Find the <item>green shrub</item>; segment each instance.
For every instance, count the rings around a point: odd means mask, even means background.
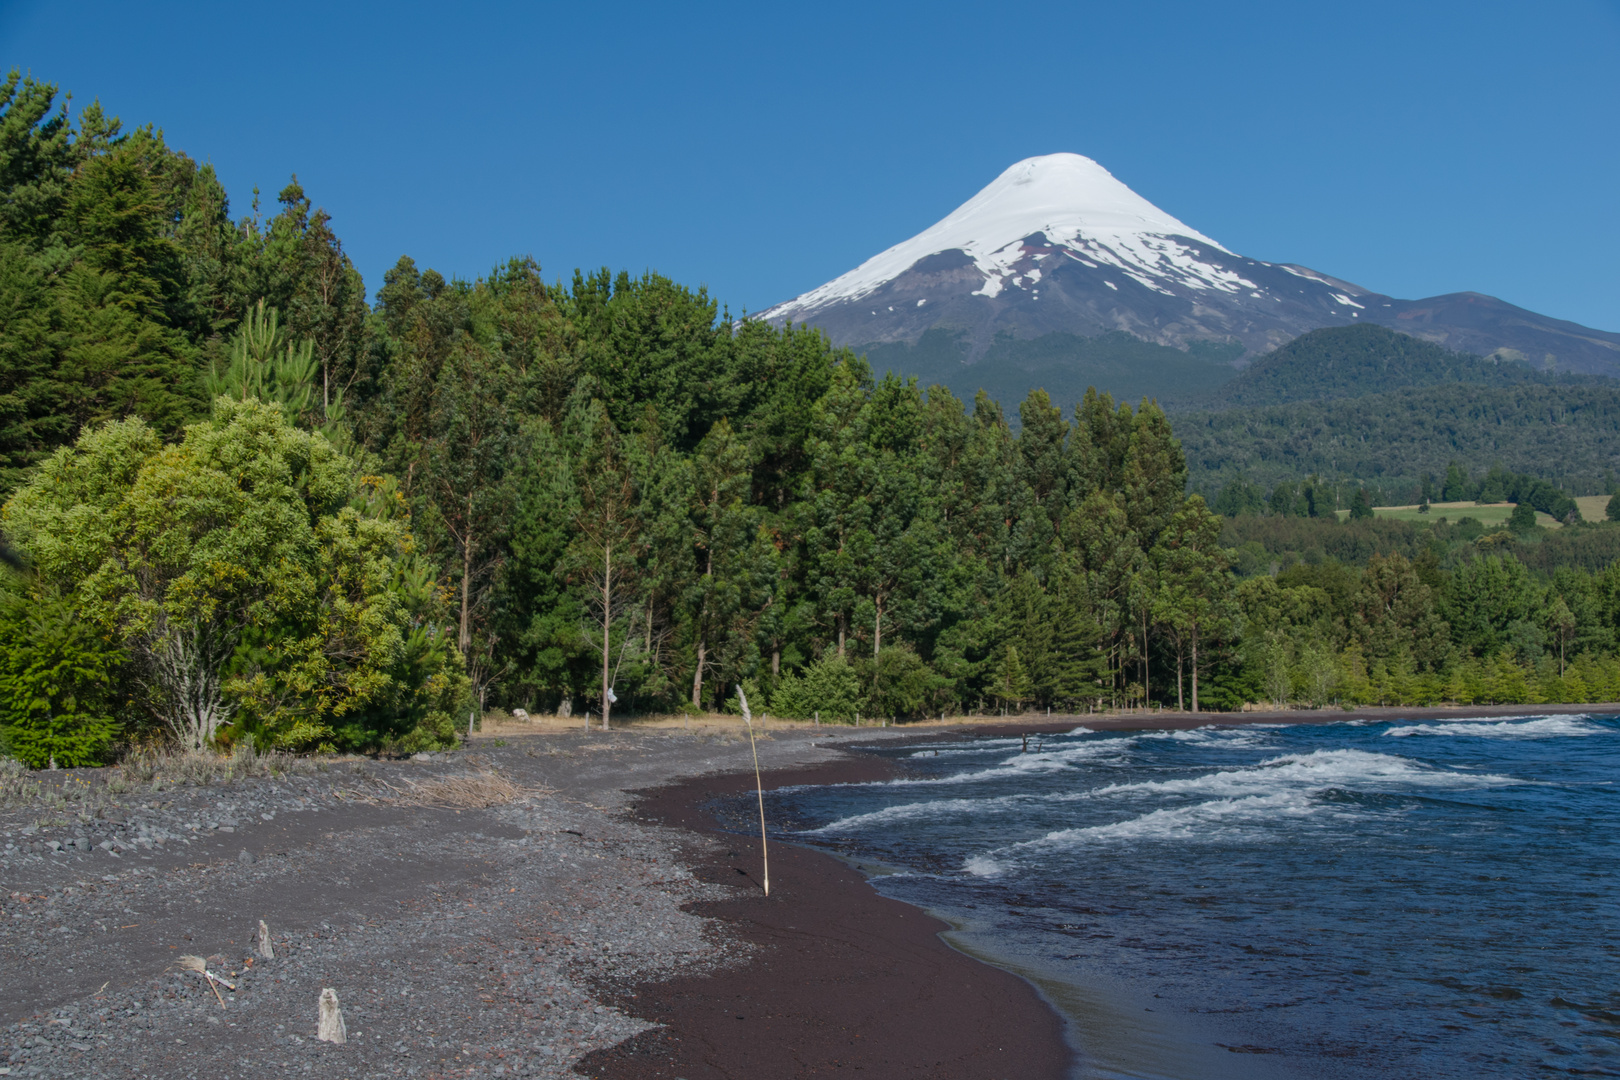
[[[0,749],[33,768],[99,765],[120,731],[114,715],[113,685],[125,655],[104,638],[61,597],[7,593],[0,596]]]
[[[771,699],[771,713],[782,717],[808,719],[818,714],[823,721],[852,723],[859,714],[862,702],[859,674],[846,660],[830,650],[823,658],[807,667],[801,675],[790,675],[784,678]]]
[[[407,519],[367,492],[379,485],[320,435],[295,428],[276,405],[219,398],[210,419],[188,427],[179,444],[167,445],[139,419],[89,428],[73,446],[54,453],[3,509],[4,526],[35,566],[40,587],[58,590],[86,626],[128,655],[138,677],[121,681],[120,690],[187,749],[213,748],[248,736],[259,749],[361,749],[414,736],[421,749],[454,743],[453,714],[464,714],[468,683],[460,653],[442,628],[448,622],[440,589],[417,561]],[[78,668],[73,701],[88,700],[82,688],[104,684],[117,664]],[[86,732],[108,730],[94,710],[73,706],[76,725]],[[28,707],[55,718],[59,705]],[[75,629],[75,650],[92,641]]]

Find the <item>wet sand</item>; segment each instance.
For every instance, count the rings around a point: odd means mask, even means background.
[[[690,910],[721,922],[724,934],[760,947],[754,961],[738,969],[641,985],[618,995],[616,1007],[662,1026],[585,1059],[577,1068],[586,1076],[627,1080],[830,1076],[849,1069],[885,1077],[1001,1080],[1067,1077],[1075,1056],[1063,1039],[1063,1023],[1028,982],[953,950],[939,935],[948,925],[912,906],[880,896],[856,870],[821,852],[779,843],[770,847],[770,897],[760,889],[739,898],[697,903]],[[703,881],[760,883],[759,838],[720,830],[707,804],[754,788],[752,773],[691,780],[647,793],[637,812],[648,820],[722,838],[725,843],[692,867]],[[897,769],[885,760],[855,757],[814,768],[767,773],[766,789],[809,783],[826,784],[889,778]]]

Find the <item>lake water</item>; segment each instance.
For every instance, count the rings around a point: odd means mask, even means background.
[[[895,782],[792,789],[769,797],[781,838],[827,847],[869,870],[879,891],[926,908],[953,924],[952,944],[1029,977],[1068,1018],[1087,1077],[1437,1077],[1620,1076],[1620,911],[1615,887],[1620,840],[1620,720],[1604,715],[1222,728],[1144,733],[1073,732],[1038,739],[976,738],[876,750],[905,761],[911,778]]]

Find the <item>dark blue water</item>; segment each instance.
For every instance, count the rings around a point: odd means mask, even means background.
[[[1620,1076],[1620,910],[1615,889],[1620,840],[1620,721],[1611,717],[1531,717],[1444,723],[1351,723],[1126,734],[1077,731],[1022,748],[1020,740],[986,738],[878,751],[905,760],[912,780],[798,789],[774,796],[772,814],[796,826],[782,837],[830,847],[889,873],[874,880],[883,893],[929,908],[959,926],[957,945],[1032,977],[1068,1016],[1089,1076],[1522,1077],[1544,1075]]]

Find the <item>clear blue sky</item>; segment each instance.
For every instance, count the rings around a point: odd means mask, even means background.
[[[595,4],[445,3],[235,5],[0,1],[0,60],[105,105],[129,124],[156,122],[176,147],[217,166],[241,214],[257,184],[269,204],[292,172],[326,210],[372,290],[401,253],[450,275],[477,276],[509,254],[534,254],[550,278],[583,266],[657,270],[687,284],[704,284],[735,312],[757,310],[817,285],[942,217],[1016,159],[1065,149],[1089,155],[1162,208],[1244,255],[1303,264],[1401,298],[1472,289],[1603,329],[1620,330],[1620,0],[1312,3],[1040,3]]]

